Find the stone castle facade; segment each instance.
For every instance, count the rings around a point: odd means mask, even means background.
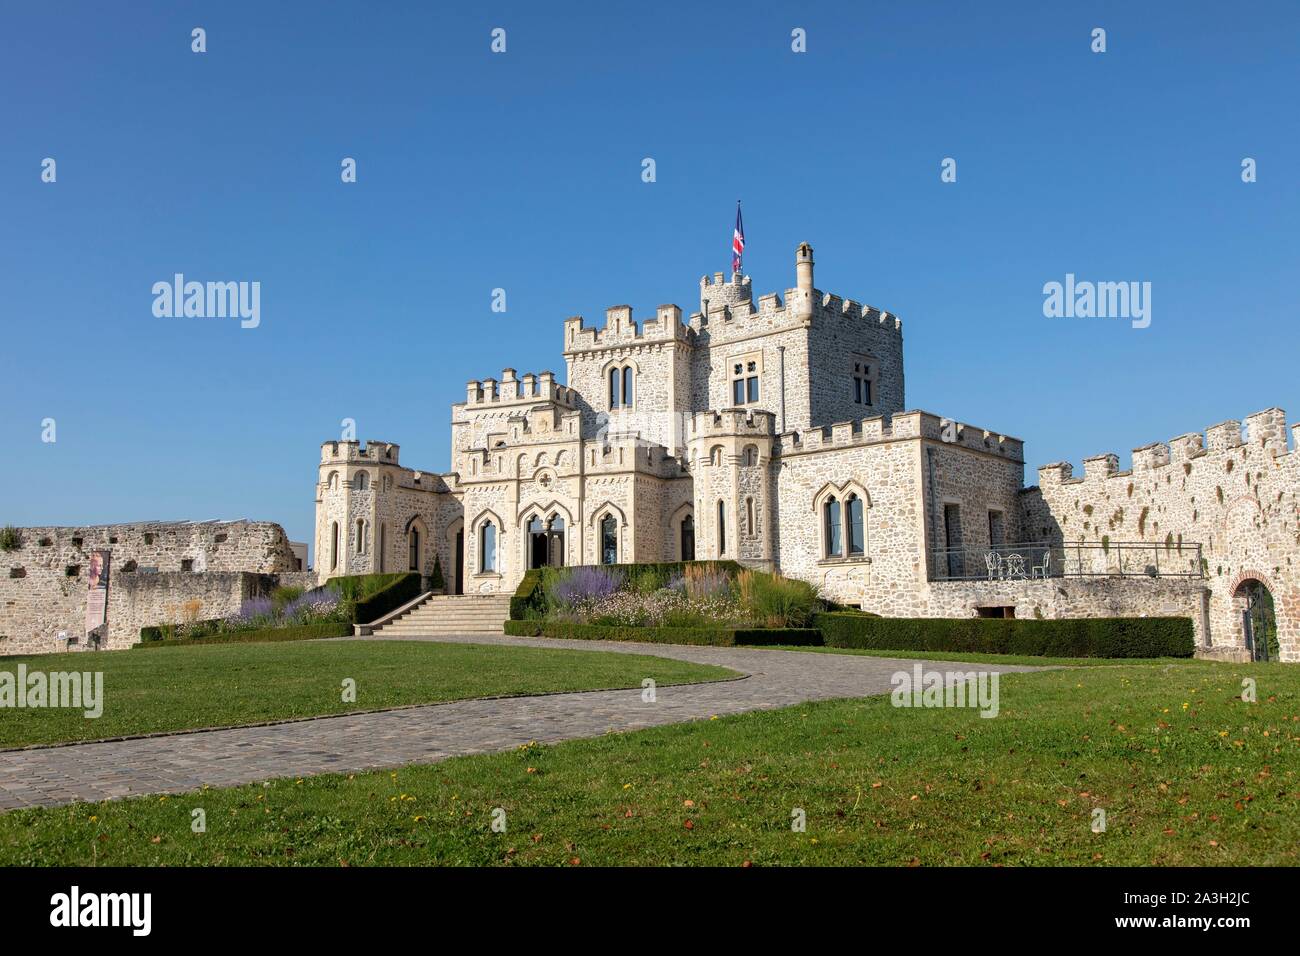
[[[888,616],[1127,616],[1177,614],[1193,618],[1202,654],[1246,657],[1245,588],[1257,582],[1272,594],[1282,659],[1300,661],[1300,522],[1297,517],[1300,452],[1288,449],[1286,415],[1276,408],[1221,426],[1135,451],[1132,471],[1120,471],[1113,453],[1086,460],[1083,479],[1063,463],[1042,468],[1038,487],[1023,486],[1023,446],[1018,439],[905,407],[902,324],[896,315],[815,289],[813,249],[805,243],[796,249],[795,288],[753,300],[749,276],[701,278],[698,309],[683,322],[680,307],[665,304],[639,323],[628,306],[611,307],[599,329],[574,316],[563,323],[564,384],[551,371],[470,381],[465,400],[452,406],[452,471],[429,473],[401,464],[397,444],[332,440],[323,444],[316,491],[315,554],[318,577],[438,567],[454,593],[511,592],[529,567],[727,558],[814,582],[828,597]]]

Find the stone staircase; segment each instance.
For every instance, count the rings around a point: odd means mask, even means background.
[[[372,635],[379,637],[503,634],[503,622],[509,618],[510,594],[460,595],[437,595],[429,594],[401,611],[391,619],[375,627]]]

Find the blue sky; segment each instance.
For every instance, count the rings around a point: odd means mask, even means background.
[[[641,319],[664,301],[694,308],[700,274],[727,269],[735,200],[742,197],[755,294],[792,287],[795,244],[815,245],[818,287],[898,313],[904,320],[908,404],[1026,439],[1029,482],[1040,463],[1132,448],[1278,404],[1300,417],[1295,371],[1300,57],[1300,6],[1276,1],[1239,8],[1208,3],[311,4],[304,3],[7,3],[0,14],[0,441],[0,524],[61,524],[241,516],[280,521],[295,539],[310,540],[318,447],[352,417],[361,437],[400,442],[406,464],[447,470],[450,404],[464,398],[464,382],[511,368],[562,373],[561,320],[627,302]],[[262,325],[153,316],[151,286],[179,271],[194,279],[260,281]],[[1152,322],[1044,318],[1042,286],[1069,273],[1088,280],[1152,282]],[[340,183],[342,157],[358,160],[358,183]],[[488,51],[493,27],[507,29],[507,53]],[[193,27],[207,29],[208,53],[190,52]],[[1241,183],[1242,158],[1258,161],[1258,183]],[[1090,52],[1092,28],[1107,29],[1107,53]],[[939,181],[944,157],[957,159],[957,183]],[[57,159],[57,183],[40,182],[43,158]],[[490,311],[494,287],[507,289],[508,312]],[[641,182],[642,158],[656,159],[657,183]],[[807,30],[807,53],[790,51],[793,28]],[[57,420],[57,442],[41,442],[42,419]]]

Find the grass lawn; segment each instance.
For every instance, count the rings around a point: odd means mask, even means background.
[[[103,671],[103,716],[88,720],[81,709],[0,709],[0,748],[196,728],[235,725],[470,698],[640,686],[645,677],[663,685],[735,677],[731,670],[653,657],[582,651],[410,642],[339,642],[216,645],[89,654],[12,657],[0,660],[0,670],[16,674],[20,662],[30,671]],[[356,682],[356,703],[343,702],[343,681],[348,678]]]
[[[404,768],[398,771],[326,776],[126,801],[0,814],[0,864],[302,864],[711,865],[854,864],[1296,865],[1300,846],[1300,667],[1183,662],[1059,670],[1002,676],[1000,717],[982,720],[973,709],[894,709],[886,697],[822,703]],[[1243,676],[1257,680],[1258,704],[1241,701]],[[191,832],[191,809],[206,812],[206,833]],[[1094,808],[1107,811],[1106,832],[1091,832]],[[493,808],[505,810],[506,833],[492,831]],[[792,832],[792,813],[806,812],[806,832]]]

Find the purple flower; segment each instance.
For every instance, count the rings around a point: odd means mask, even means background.
[[[282,617],[287,621],[325,616],[337,609],[340,595],[328,588],[320,588],[303,594],[285,605],[281,613]]]
[[[238,621],[249,621],[272,617],[274,613],[274,604],[270,597],[256,597],[244,601],[237,616]]]
[[[552,603],[564,606],[571,606],[585,601],[598,600],[605,598],[619,590],[623,583],[623,577],[620,573],[603,568],[583,566],[578,566],[555,582],[549,596]]]

